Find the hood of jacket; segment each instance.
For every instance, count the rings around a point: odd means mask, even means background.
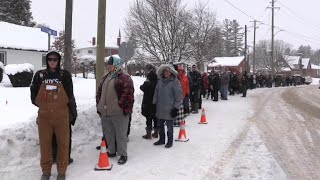
[[[62,58],[59,52],[55,51],[49,51],[46,55],[46,63],[47,69],[50,69],[48,62],[48,60],[49,56],[54,54],[58,56],[58,59],[57,70],[60,70],[61,68],[61,64],[60,66],[61,62],[61,58]]]
[[[157,71],[158,78],[163,78],[163,71],[166,69],[170,71],[176,78],[178,77],[178,73],[174,68],[172,65],[168,64],[165,64],[161,65]]]

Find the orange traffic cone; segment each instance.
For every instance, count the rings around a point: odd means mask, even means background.
[[[180,126],[180,130],[178,139],[177,139],[174,141],[186,142],[190,140],[186,137],[185,125],[185,121],[182,121]]]
[[[201,119],[199,123],[200,124],[208,124],[206,118],[205,111],[204,107],[202,110],[202,114]]]
[[[99,161],[94,170],[98,171],[103,170],[111,170],[113,165],[109,163],[109,159],[108,157],[106,145],[106,141],[104,140],[103,139],[101,145]]]

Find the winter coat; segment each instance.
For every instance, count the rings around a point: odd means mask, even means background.
[[[132,113],[133,106],[134,102],[134,87],[133,82],[130,76],[122,71],[120,71],[116,73],[115,78],[114,85],[116,93],[118,97],[118,103],[124,114],[125,115]],[[101,99],[102,89],[102,87],[106,79],[109,76],[110,72],[103,77],[96,94],[96,105],[98,106],[99,103]]]
[[[221,86],[229,85],[230,79],[230,73],[228,72],[226,72],[222,75],[221,80]]]
[[[248,86],[248,78],[247,74],[243,74],[241,80],[241,82],[242,86]]]
[[[210,82],[210,86],[212,86],[213,90],[217,91],[220,90],[221,81],[220,78],[219,74],[215,73],[212,75],[212,77]]]
[[[153,98],[154,94],[158,79],[157,80],[157,75],[155,71],[156,70],[152,70],[148,73],[147,78],[147,80],[145,81],[143,85],[140,86],[141,91],[145,92],[144,93],[142,103],[142,115],[146,117],[149,117],[155,115],[156,111],[156,108],[154,104],[153,103]]]
[[[62,84],[65,91],[68,97],[68,103],[69,115],[69,119],[71,124],[74,125],[75,122],[77,117],[77,107],[73,91],[73,86],[72,77],[70,73],[68,71],[60,69],[60,64],[61,56],[57,52],[51,51],[46,55],[47,68],[42,70],[37,71],[33,78],[33,80],[30,88],[31,94],[31,100],[34,105],[37,106],[36,102],[36,98],[38,94],[40,87],[43,82],[46,83],[53,84],[55,83]],[[48,62],[48,56],[52,53],[54,53],[58,55],[59,59],[57,69],[55,72],[52,72],[49,67]]]
[[[208,90],[209,85],[208,74],[206,73],[204,73],[202,79],[203,84],[202,82],[203,86],[204,91],[205,90]]]
[[[201,76],[200,72],[196,71],[192,71],[189,73],[192,83],[191,87],[192,91],[197,91],[201,89],[202,80],[202,76]]]
[[[154,96],[153,100],[153,104],[156,104],[156,116],[158,119],[169,120],[174,120],[174,119],[170,114],[173,108],[180,110],[178,109],[181,107],[183,98],[181,85],[179,80],[177,78],[178,73],[173,68],[171,65],[161,65],[158,70],[157,73],[160,78],[156,87]],[[173,76],[167,79],[164,78],[163,73],[164,69],[167,69],[172,72]]]
[[[182,89],[183,95],[183,97],[189,96],[190,95],[190,91],[189,80],[185,73],[181,74],[179,74],[179,78]]]

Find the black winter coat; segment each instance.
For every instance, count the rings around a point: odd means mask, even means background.
[[[142,104],[142,115],[146,117],[149,117],[155,115],[156,111],[156,107],[153,103],[153,98],[156,86],[157,86],[157,76],[155,72],[151,71],[148,75],[148,80],[145,81],[144,84],[140,86],[140,89],[144,92]]]
[[[68,71],[64,70],[57,70],[56,72],[52,72],[48,69],[44,69],[37,72],[34,76],[31,87],[30,86],[31,95],[31,99],[32,103],[36,106],[35,101],[42,82],[53,83],[61,83],[63,86],[69,99],[68,107],[69,107],[70,122],[73,126],[77,117],[77,107],[73,91],[73,84],[71,75]]]

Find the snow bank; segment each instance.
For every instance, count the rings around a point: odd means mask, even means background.
[[[34,67],[33,65],[28,63],[23,63],[25,64],[10,64],[5,66],[5,73],[8,75],[13,75],[18,73],[27,71],[28,72],[32,72],[34,71]]]
[[[312,78],[312,83],[310,84],[315,85],[319,85],[320,78]]]

